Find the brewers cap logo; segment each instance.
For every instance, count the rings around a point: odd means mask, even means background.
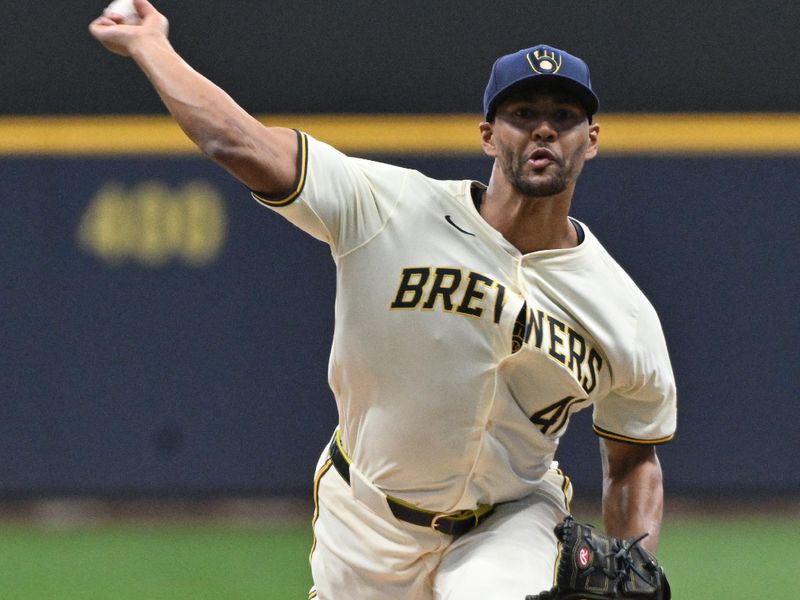
[[[530,65],[534,72],[538,74],[554,74],[558,72],[562,64],[562,57],[557,51],[543,49],[533,50],[533,53],[528,53],[527,58]]]

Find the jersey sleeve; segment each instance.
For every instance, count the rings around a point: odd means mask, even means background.
[[[304,231],[330,245],[335,255],[342,255],[364,243],[381,230],[389,219],[399,198],[409,170],[371,161],[349,157],[332,147],[298,130],[298,153],[297,176],[293,190],[283,198],[271,198],[254,191],[252,195],[258,202],[277,212]]]
[[[621,384],[594,405],[593,426],[596,435],[618,441],[640,444],[660,444],[671,440],[675,433],[677,416],[676,397],[676,388],[667,348],[660,322],[653,307],[645,300],[638,319],[630,363],[624,373],[620,374]]]

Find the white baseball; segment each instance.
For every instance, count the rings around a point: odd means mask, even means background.
[[[124,17],[125,21],[125,24],[138,24],[142,22],[135,8],[132,0],[113,0],[104,11],[104,15],[110,13],[114,13]]]

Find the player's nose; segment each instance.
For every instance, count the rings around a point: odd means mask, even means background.
[[[558,132],[556,127],[546,118],[540,118],[534,125],[531,131],[532,138],[536,141],[553,141],[557,138]]]

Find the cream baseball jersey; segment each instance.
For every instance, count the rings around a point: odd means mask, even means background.
[[[522,254],[482,219],[472,200],[473,181],[437,181],[412,170],[350,157],[300,132],[297,188],[285,199],[255,198],[330,246],[337,268],[336,322],[329,367],[329,382],[337,403],[343,444],[354,465],[383,492],[431,511],[452,511],[521,498],[535,490],[551,463],[570,414],[592,406],[595,433],[612,439],[653,445],[671,439],[677,422],[675,384],[660,323],[651,304],[585,225],[583,241],[577,247]]]

